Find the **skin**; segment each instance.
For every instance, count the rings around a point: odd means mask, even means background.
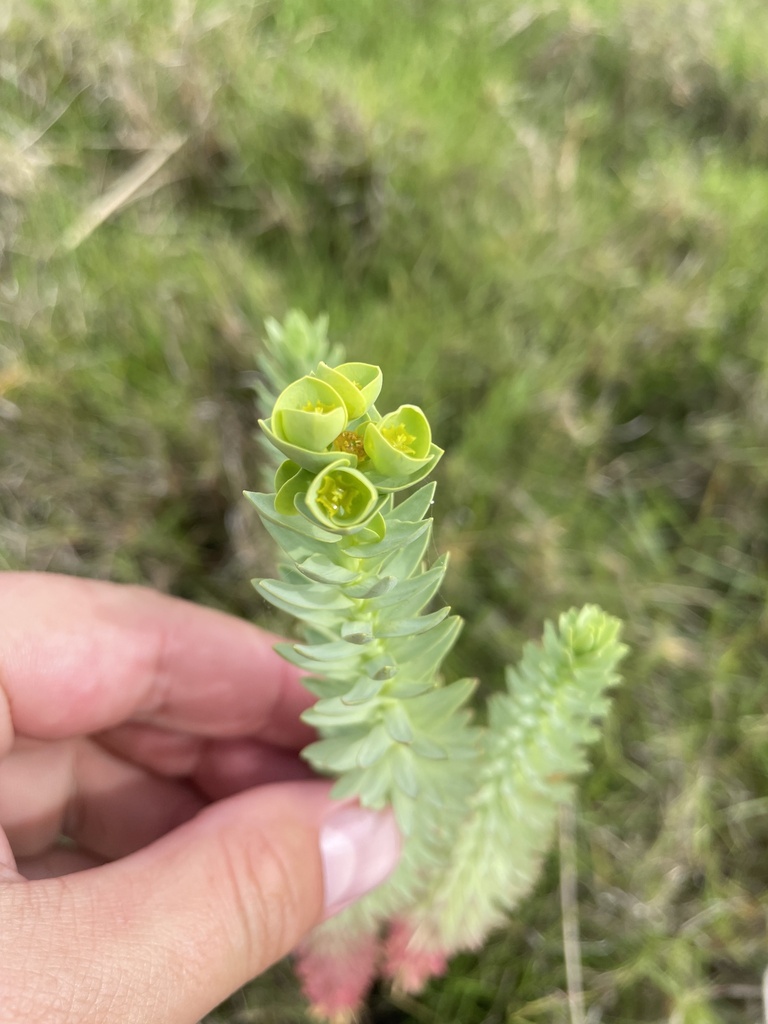
[[[298,716],[311,700],[294,670],[272,652],[274,638],[239,620],[140,588],[40,574],[2,573],[0,585],[0,1023],[97,1024],[116,1019],[127,1024],[191,1024],[295,946],[323,916],[323,882],[317,834],[331,807],[326,783],[313,780],[296,754],[313,736]]]

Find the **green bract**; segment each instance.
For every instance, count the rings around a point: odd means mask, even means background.
[[[279,468],[275,476],[275,509],[283,515],[294,515],[298,513],[295,505],[295,500],[298,495],[306,492],[313,479],[313,474],[302,468],[296,463],[287,459]]]
[[[314,477],[306,493],[306,507],[321,525],[332,530],[361,527],[376,513],[379,495],[376,489],[361,472],[346,465],[341,459],[321,471]]]
[[[350,420],[356,419],[364,415],[376,400],[381,390],[383,379],[381,369],[376,365],[357,362],[348,362],[332,368],[321,361],[316,371],[317,377],[331,385],[338,393],[344,402]]]
[[[346,407],[340,395],[330,384],[315,377],[305,376],[284,389],[276,401],[270,418],[267,422],[260,421],[260,425],[273,444],[288,457],[305,469],[316,470],[329,462],[340,458],[339,453],[334,453],[331,459],[325,458],[334,439],[345,429],[348,420]]]
[[[364,441],[365,449],[376,471],[386,477],[409,477],[428,465],[432,455],[431,428],[423,411],[416,406],[402,405],[395,411],[384,416],[378,423],[371,422],[365,427]]]

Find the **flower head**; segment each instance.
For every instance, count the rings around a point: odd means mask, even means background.
[[[373,405],[383,384],[380,367],[368,363],[348,362],[332,367],[320,361],[314,374],[300,378],[283,390],[276,401],[269,419],[259,425],[273,445],[286,456],[290,470],[284,467],[277,488],[277,503],[284,514],[291,514],[298,508],[308,513],[323,525],[339,529],[344,518],[344,529],[367,521],[380,493],[400,490],[411,486],[430,473],[443,453],[432,441],[430,426],[422,410],[412,405],[404,405],[382,417]],[[357,492],[353,508],[332,500],[331,483],[311,488],[313,474],[320,474],[331,466],[356,470]],[[365,480],[366,498],[362,497],[361,480]],[[313,506],[305,505],[301,496],[311,499]]]
[[[371,364],[351,362],[332,368],[321,362],[315,374],[302,377],[283,390],[276,401],[269,419],[258,423],[273,445],[293,462],[307,470],[315,472],[340,459],[353,467],[366,457],[362,435],[353,443],[354,431],[346,431],[349,424],[362,419],[366,421],[381,388],[382,376],[380,368]]]
[[[277,398],[269,421],[260,421],[260,426],[269,439],[282,453],[299,466],[310,471],[315,471],[341,458],[352,464],[356,462],[355,458],[331,449],[332,441],[345,430],[348,420],[347,409],[340,395],[329,383],[312,376],[305,376],[288,386]]]
[[[403,405],[393,412],[385,416],[377,423],[371,422],[366,426],[364,438],[365,449],[369,456],[376,471],[387,477],[410,477],[429,463],[433,454],[430,425],[422,409],[411,405]]]
[[[319,524],[333,530],[360,528],[374,516],[379,506],[378,491],[361,472],[346,465],[341,460],[320,471],[314,478],[306,491],[306,507]]]

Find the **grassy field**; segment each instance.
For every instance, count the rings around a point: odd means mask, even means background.
[[[269,572],[273,554],[240,492],[260,482],[252,383],[264,318],[299,306],[312,316],[324,311],[350,356],[383,364],[389,404],[423,404],[448,455],[439,466],[436,547],[454,554],[444,597],[468,620],[450,674],[480,674],[489,690],[543,621],[573,604],[593,600],[624,619],[631,652],[606,739],[581,790],[573,849],[588,1022],[617,1024],[755,1024],[762,1019],[759,983],[768,959],[768,612],[768,245],[768,10],[762,0],[533,0],[525,4],[439,0],[162,0],[11,0],[0,12],[0,564],[144,583],[264,622],[272,621],[247,581]],[[378,1024],[527,1024],[568,1022],[557,857],[554,852],[537,891],[481,954],[456,959],[447,978],[415,1000],[377,992],[369,1019]],[[282,965],[209,1019],[220,1024],[270,1024],[306,1020],[288,970]]]

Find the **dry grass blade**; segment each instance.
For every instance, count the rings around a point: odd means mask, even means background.
[[[74,250],[94,232],[98,227],[127,204],[135,195],[179,150],[186,141],[184,136],[173,136],[166,139],[156,147],[146,153],[102,195],[85,209],[81,215],[67,230],[62,237],[60,245],[63,251],[70,252]]]
[[[559,822],[560,886],[563,942],[570,1018],[571,1024],[585,1024],[585,1015],[578,912],[575,822],[575,811],[572,804],[563,804],[560,809]]]

